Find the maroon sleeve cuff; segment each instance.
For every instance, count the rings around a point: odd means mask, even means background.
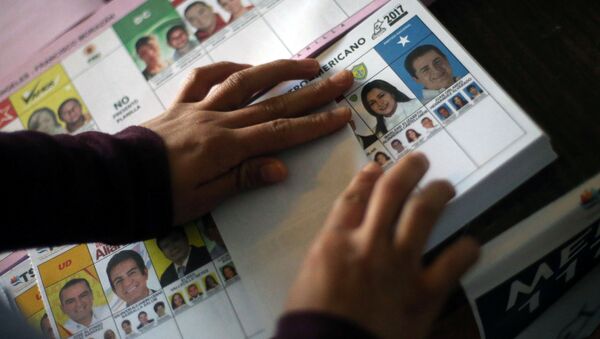
[[[337,316],[319,312],[309,311],[299,311],[285,314],[278,321],[276,333],[274,339],[312,339],[316,338],[339,339],[369,339],[377,337],[353,321]]]
[[[172,225],[173,215],[168,158],[163,140],[151,130],[141,127],[130,127],[114,135],[95,132],[88,132],[73,136],[69,135],[50,136],[36,132],[27,131],[10,133],[0,133],[0,177],[5,179],[2,184],[3,196],[9,200],[5,207],[1,222],[6,231],[16,235],[0,240],[2,249],[95,241],[110,243],[123,243],[152,237]],[[13,229],[28,230],[19,234],[12,233]]]

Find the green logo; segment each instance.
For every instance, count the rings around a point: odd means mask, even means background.
[[[367,76],[368,73],[366,65],[364,63],[360,63],[352,68],[352,72],[355,79],[360,80],[364,80]]]
[[[349,99],[350,101],[355,102],[359,99],[358,98],[356,94],[354,94],[350,96]]]

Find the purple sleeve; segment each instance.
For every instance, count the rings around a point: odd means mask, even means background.
[[[278,321],[276,333],[274,339],[355,339],[375,339],[377,337],[354,322],[344,318],[333,315],[311,311],[300,311],[284,314]]]
[[[2,192],[1,207],[2,214],[0,223],[8,236],[0,237],[0,248],[5,249],[97,241],[112,243],[124,243],[151,237],[171,225],[173,221],[169,170],[165,147],[161,138],[150,130],[140,127],[130,127],[114,136],[93,131],[74,136],[66,135],[50,136],[36,132],[0,133],[0,187]]]

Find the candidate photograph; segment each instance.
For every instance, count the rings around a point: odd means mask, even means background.
[[[161,274],[159,271],[160,280],[160,284],[164,287],[182,278],[192,272],[211,262],[211,257],[205,246],[197,246],[201,241],[196,231],[196,238],[193,245],[183,227],[174,228],[169,233],[156,238],[156,245],[162,254],[168,261],[168,265]]]
[[[70,336],[88,328],[112,315],[104,297],[101,285],[95,276],[86,271],[81,271],[63,280],[52,286],[48,287],[48,296],[55,320],[59,328],[59,333],[63,336]]]
[[[153,267],[149,267],[151,262],[145,260],[146,255],[145,251],[140,254],[141,249],[136,250],[132,249],[126,249],[118,252],[110,257],[111,258],[102,262],[107,264],[104,269],[105,274],[103,284],[108,280],[109,289],[108,298],[113,312],[119,311],[131,306],[153,294],[159,290],[159,285],[154,273]],[[101,266],[97,267],[100,271]]]

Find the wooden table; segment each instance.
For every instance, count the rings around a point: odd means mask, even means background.
[[[472,234],[484,243],[575,187],[582,182],[600,171],[600,102],[600,95],[600,2],[579,0],[570,1],[524,0],[438,0],[429,8],[432,12],[479,62],[548,134],[559,158],[465,227],[462,232]],[[459,292],[449,300],[447,307],[432,336],[436,338],[479,338],[478,332],[463,292]]]

